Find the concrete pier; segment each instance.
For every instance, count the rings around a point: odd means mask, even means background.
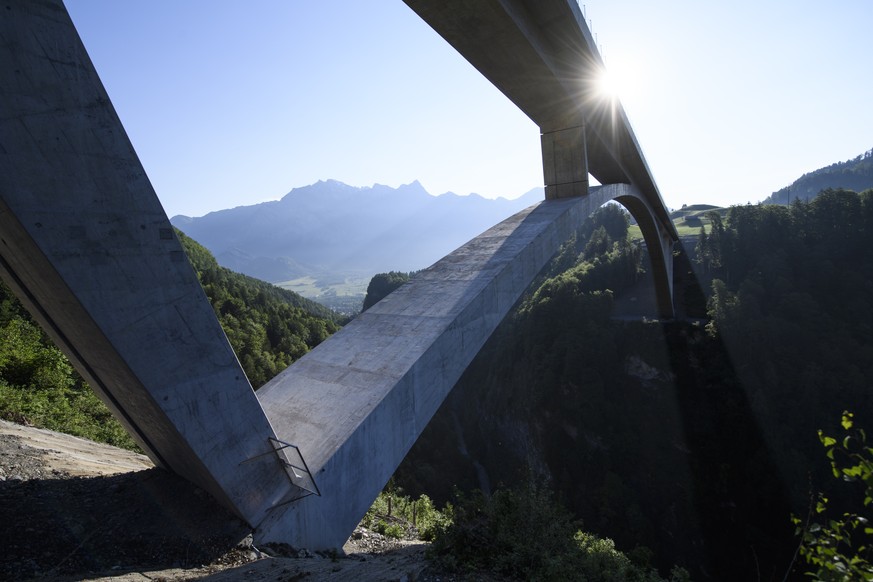
[[[267,510],[293,490],[267,440],[275,435],[213,312],[136,155],[63,5],[57,0],[9,0],[3,3],[0,27],[0,274],[153,461],[193,481],[254,526],[262,520]],[[267,451],[270,455],[240,464]]]

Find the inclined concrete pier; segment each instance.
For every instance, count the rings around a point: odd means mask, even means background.
[[[299,446],[322,493],[276,509],[257,529],[257,541],[282,541],[311,549],[340,547],[381,490],[470,362],[545,264],[592,211],[611,199],[642,196],[627,184],[593,188],[587,197],[545,201],[500,223],[433,265],[364,313],[256,392],[280,439]]]
[[[252,525],[259,523],[269,509],[293,490],[267,439],[275,436],[154,192],[62,3],[56,0],[6,0],[0,19],[0,274],[154,462],[196,483]]]

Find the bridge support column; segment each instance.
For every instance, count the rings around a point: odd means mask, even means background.
[[[254,526],[293,489],[268,439],[276,437],[213,311],[89,59],[61,0],[11,0],[4,2],[0,29],[0,275],[155,463],[188,478]]]
[[[545,190],[545,196],[547,200],[580,196],[588,194],[588,168],[585,126],[582,124],[575,126],[553,131],[543,131],[541,137]]]

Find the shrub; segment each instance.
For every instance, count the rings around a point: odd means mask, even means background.
[[[402,494],[402,490],[396,489],[391,481],[385,490],[379,495],[365,515],[361,522],[363,526],[388,537],[399,539],[406,537],[416,538],[425,541],[432,541],[437,528],[446,526],[450,521],[450,514],[439,511],[428,496],[423,494],[417,500]]]
[[[5,299],[0,319],[0,418],[18,423],[54,430],[134,450],[139,450],[134,441],[111,415],[108,410],[74,370],[60,350],[53,345],[30,318],[24,315],[20,306]],[[0,288],[0,298],[9,293],[5,288]]]
[[[819,429],[818,434],[831,465],[833,476],[854,488],[857,499],[850,511],[843,512],[839,517],[828,519],[829,499],[822,494],[818,495],[810,510],[810,514],[805,524],[795,515],[792,520],[796,527],[796,534],[801,536],[800,555],[811,568],[806,574],[816,581],[829,581],[873,580],[873,524],[869,521],[873,507],[873,447],[868,446],[865,430],[855,427],[853,413],[846,411],[842,415],[841,424],[845,434],[842,439],[827,436]]]
[[[616,549],[612,540],[580,531],[581,525],[555,500],[546,488],[531,485],[518,491],[500,490],[488,499],[478,492],[470,496],[459,496],[457,504],[453,509],[453,523],[437,529],[431,555],[444,567],[453,571],[490,571],[517,579],[537,580],[626,581],[656,582],[662,580],[654,569],[636,563]],[[674,567],[671,579],[676,582],[689,580],[687,571]],[[639,550],[639,555],[647,555],[646,550]]]

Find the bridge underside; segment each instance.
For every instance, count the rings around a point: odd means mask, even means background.
[[[255,528],[259,538],[319,549],[340,546],[416,439],[468,363],[549,258],[591,211],[610,199],[628,206],[643,228],[659,281],[659,304],[664,315],[672,312],[670,293],[670,232],[661,226],[658,202],[636,185],[618,184],[588,189],[585,196],[547,200],[499,224],[425,271],[415,280],[352,322],[255,394],[230,347],[60,0],[7,0],[0,26],[0,274],[154,461],[198,484]],[[286,465],[297,462],[281,442],[296,444],[308,463],[309,474]],[[321,494],[299,499],[305,488]]]
[[[403,1],[516,105],[540,128],[547,199],[586,194],[589,172],[602,184],[623,183],[634,184],[646,200],[659,226],[676,240],[678,236],[645,160],[630,123],[619,100],[598,93],[598,82],[604,71],[604,64],[576,0],[405,0]]]

